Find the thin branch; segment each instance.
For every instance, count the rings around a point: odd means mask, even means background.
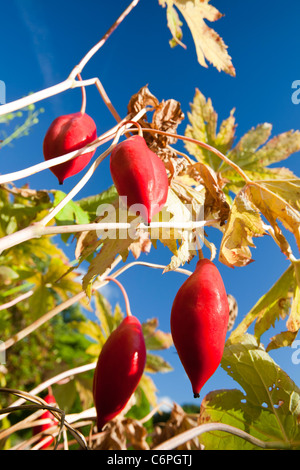
[[[117,284],[121,291],[123,295],[125,302],[126,312],[127,316],[132,316],[129,299],[126,291],[124,287],[118,280],[113,277],[109,277],[109,276],[105,278],[105,280],[110,281],[112,281]]]
[[[74,68],[69,76],[69,79],[74,79],[79,72],[80,74],[85,66],[90,60],[99,50],[116,29],[139,2],[139,0],[133,0],[130,4],[109,29],[102,38],[83,58],[78,65]]]
[[[0,343],[0,353],[5,351],[12,346],[18,342],[26,337],[45,323],[53,318],[64,310],[86,297],[86,293],[82,291],[56,307],[48,312],[44,315],[16,334],[13,337],[2,343]],[[105,281],[105,277],[111,272],[122,259],[122,257],[118,256],[107,270],[100,277],[99,281],[94,284],[93,290],[97,290],[99,289],[108,283],[108,281]]]
[[[186,141],[198,145],[203,148],[213,153],[230,166],[242,177],[247,184],[253,183],[252,181],[244,172],[238,165],[233,162],[221,152],[217,149],[204,142],[185,136],[170,133],[156,129],[146,128],[142,128],[143,132],[149,132],[163,135],[171,137],[177,139]]]
[[[83,83],[78,84],[75,79],[79,72],[80,74],[84,67],[96,52],[102,47],[113,32],[138,3],[140,0],[134,0],[126,9],[109,29],[99,42],[85,55],[78,65],[75,66],[67,79],[60,83],[53,86],[32,94],[25,97],[0,106],[0,116],[13,112],[45,99],[79,86],[83,86]]]
[[[156,269],[163,269],[163,271],[166,267],[165,265],[161,265],[147,262],[139,261],[134,261],[125,265],[118,270],[113,273],[113,276],[116,277],[123,273],[128,269],[134,266],[139,265],[148,267]],[[182,273],[188,276],[189,276],[193,273],[191,271],[181,268],[177,268],[173,271],[180,273]]]
[[[152,450],[170,450],[174,449],[195,438],[206,432],[219,431],[223,431],[232,434],[241,438],[247,441],[256,446],[266,449],[287,449],[291,447],[289,444],[278,441],[279,442],[265,442],[252,436],[246,432],[241,430],[237,428],[226,424],[220,423],[206,423],[208,424],[203,424],[182,433],[172,438],[153,448]]]
[[[0,311],[7,309],[28,298],[32,296],[34,292],[35,291],[31,290],[6,303],[1,305],[0,307]]]
[[[80,155],[96,150],[99,146],[104,144],[113,139],[120,128],[120,125],[127,123],[126,128],[130,126],[131,121],[128,120],[130,116],[126,116],[123,120],[111,129],[100,136],[94,141],[88,144],[81,149],[73,151],[55,158],[51,159],[21,170],[14,172],[2,175],[0,175],[0,185],[8,183],[22,179],[65,162],[70,160]],[[143,108],[135,117],[131,118],[132,121],[139,120],[142,115],[146,113],[147,109]]]
[[[87,371],[95,369],[96,365],[96,362],[92,362],[94,363],[87,364],[61,373],[55,376],[40,384],[36,387],[30,391],[30,395],[36,395],[47,389],[49,385],[52,385],[58,383],[66,378],[72,377],[79,374],[83,373]],[[2,416],[0,416],[0,420],[5,418],[13,410],[12,408],[10,412],[10,408],[20,406],[26,401],[25,398],[20,398],[14,402],[11,406],[6,409],[6,414],[2,414]]]

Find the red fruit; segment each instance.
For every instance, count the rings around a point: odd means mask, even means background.
[[[97,413],[97,422],[98,430],[101,431],[102,427],[122,411],[125,407],[131,396],[137,387],[144,370],[146,359],[146,350],[144,338],[141,325],[139,321],[136,317],[130,315],[126,317],[118,327],[111,334],[104,345],[99,356],[94,375],[93,389],[94,401]]]
[[[153,216],[157,213],[161,211],[167,199],[168,191],[168,178],[164,164],[158,156],[149,149],[144,138],[138,135],[136,135],[125,140],[117,145],[111,154],[110,161],[110,168],[113,181],[121,198],[126,197],[125,202],[128,208],[135,204],[140,204],[142,208],[139,208],[140,214],[145,221],[150,223]]]
[[[61,116],[55,119],[50,126],[44,138],[43,146],[44,158],[48,160],[82,148],[96,139],[97,135],[96,124],[90,116],[85,113],[80,112]],[[81,155],[69,161],[50,168],[57,177],[61,185],[65,179],[78,173],[89,163],[95,151]]]
[[[191,382],[195,398],[199,396],[201,388],[213,374],[219,365],[222,358],[225,342],[229,318],[229,308],[226,291],[220,273],[214,264],[207,259],[201,259],[197,264],[195,271],[184,283],[179,290],[174,300],[171,313],[171,332],[174,344],[182,364]]]
[[[39,419],[52,419],[52,423],[46,423],[41,425],[34,428],[33,433],[35,435],[45,431],[51,427],[58,421],[54,419],[53,414],[49,411],[45,411],[41,416]],[[56,406],[56,402],[55,398],[52,394],[48,394],[44,399],[50,406]],[[54,440],[54,438],[51,438],[50,440],[41,447],[41,449],[45,449],[49,447],[52,443]]]

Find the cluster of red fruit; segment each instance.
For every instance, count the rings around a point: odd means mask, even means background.
[[[194,396],[199,397],[200,390],[215,371],[220,363],[224,347],[229,317],[229,309],[226,291],[220,273],[214,264],[209,259],[201,259],[197,264],[196,269],[180,288],[174,300],[170,319],[173,342],[183,366],[191,382]],[[137,387],[144,371],[146,360],[146,348],[141,325],[136,317],[128,315],[110,336],[102,349],[95,369],[93,389],[94,401],[97,413],[97,425],[99,430],[123,410]],[[153,216],[161,210],[166,202],[169,184],[166,169],[160,158],[149,149],[143,137],[138,135],[129,138],[117,145],[111,154],[110,167],[112,178],[120,197],[126,197],[127,208],[139,203],[141,215],[146,223],[150,223]],[[77,113],[56,119],[47,132],[44,143],[44,151],[45,159],[56,157],[81,148],[96,139],[96,127],[94,121],[85,114]],[[79,172],[88,164],[94,152],[89,152],[65,163],[51,168],[61,184],[66,178]]]

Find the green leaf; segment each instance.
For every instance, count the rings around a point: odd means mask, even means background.
[[[171,365],[161,357],[150,353],[147,353],[147,357],[145,369],[146,372],[156,373],[158,372],[163,373],[172,371],[173,369]]]
[[[88,214],[81,208],[79,204],[73,201],[69,201],[63,208],[56,216],[55,219],[58,225],[65,225],[77,223],[80,224],[89,224],[89,219]],[[55,207],[65,198],[66,194],[61,191],[56,191],[55,194],[53,206]]]
[[[90,221],[94,220],[97,215],[97,211],[99,207],[104,204],[110,204],[114,203],[117,198],[118,200],[118,194],[114,185],[111,186],[111,187],[99,194],[78,200],[76,203],[81,207],[84,212],[89,214]]]
[[[296,178],[290,169],[282,168],[269,168],[269,165],[279,162],[287,158],[294,153],[300,151],[300,132],[289,131],[274,137],[267,142],[271,134],[272,129],[272,125],[268,123],[258,125],[256,128],[253,128],[242,137],[238,143],[228,154],[228,158],[237,164],[253,180],[284,180]],[[232,170],[228,164],[223,163],[221,169],[223,177],[230,180],[229,187],[234,190],[233,182],[238,180],[242,183],[241,178]]]
[[[223,390],[214,392],[206,396],[201,409],[200,422],[216,421],[235,426],[266,442],[274,442],[283,448],[300,448],[300,430],[299,426],[300,410],[300,390],[288,376],[273,360],[252,335],[245,335],[240,343],[233,344],[227,343],[223,354],[222,365],[223,369],[242,387],[244,394],[238,390]],[[228,450],[253,449],[257,447],[227,433],[215,433],[203,434],[200,438],[206,449],[224,449]]]
[[[217,123],[218,117],[216,112],[213,107],[212,102],[210,98],[206,99],[200,90],[196,89],[194,99],[191,105],[191,112],[187,114],[190,122],[186,127],[185,136],[206,143],[224,153],[230,150],[235,136],[235,120],[233,115],[234,110],[231,111],[229,118],[222,122],[218,134],[217,131]],[[223,162],[218,156],[194,143],[185,142],[185,146],[191,155],[195,156],[198,161],[210,166],[215,172]]]
[[[143,333],[145,340],[147,350],[160,350],[167,349],[173,344],[172,337],[170,333],[166,333],[160,330],[157,330],[158,322],[157,318],[154,318],[142,324]]]
[[[283,347],[291,346],[293,343],[298,333],[298,331],[294,332],[290,331],[284,331],[272,337],[271,340],[266,349],[267,352],[276,349]]]
[[[239,341],[242,336],[247,330],[253,322],[256,322],[255,329],[255,336],[259,339],[263,333],[273,326],[275,322],[278,318],[286,316],[290,307],[293,289],[295,282],[295,276],[293,266],[291,265],[276,282],[267,293],[263,295],[231,334],[229,338],[231,342]]]

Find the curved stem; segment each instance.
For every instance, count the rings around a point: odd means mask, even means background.
[[[187,141],[195,144],[210,151],[216,155],[234,169],[244,180],[248,184],[252,183],[252,181],[244,172],[240,167],[233,162],[221,152],[208,144],[199,140],[180,135],[170,133],[156,129],[146,128],[142,128],[143,132],[148,132],[155,133],[171,137],[177,139]]]
[[[100,41],[91,49],[88,52],[82,59],[78,65],[74,68],[69,76],[69,79],[74,79],[79,72],[80,74],[85,66],[89,61],[98,51],[105,43],[107,40],[116,29],[139,2],[139,0],[133,0],[130,4],[114,23],[104,35]]]
[[[125,301],[126,311],[127,316],[132,316],[129,299],[126,291],[123,286],[118,280],[113,277],[106,277],[105,280],[110,281],[112,281],[116,283],[122,292],[123,296]]]
[[[83,58],[78,65],[74,67],[67,79],[60,83],[27,96],[25,97],[0,106],[0,116],[10,113],[28,106],[37,102],[56,95],[73,88],[77,85],[75,79],[78,74],[80,74],[85,66],[92,57],[105,43],[110,36],[119,25],[138,3],[140,0],[134,0],[125,10],[102,38]],[[96,84],[94,80],[92,84]]]
[[[106,143],[114,138],[116,134],[120,129],[120,123],[111,129],[100,136],[93,142],[90,143],[81,149],[73,151],[51,160],[45,161],[22,170],[7,174],[0,175],[0,185],[4,184],[25,178],[34,174],[70,160],[80,155],[82,155],[96,149],[101,145]],[[133,123],[135,119],[138,120],[148,111],[145,107],[132,119]],[[128,124],[128,115],[120,122],[127,126],[126,121]]]
[[[95,369],[97,362],[96,360],[95,362],[91,363],[68,370],[57,375],[40,384],[36,387],[30,391],[30,395],[36,395],[42,392],[47,389],[49,385],[57,384],[60,381],[91,370]],[[25,398],[20,398],[7,408],[7,413],[0,415],[0,421],[6,417],[10,412],[10,407],[19,406],[26,401]],[[2,439],[2,433],[1,431],[0,436]]]
[[[11,347],[19,341],[26,337],[45,323],[53,318],[58,314],[64,310],[77,302],[81,301],[87,294],[83,291],[77,294],[48,312],[28,326],[4,342],[0,343],[0,353],[5,351]],[[99,281],[94,284],[93,289],[94,291],[107,284],[107,281],[105,281],[105,277],[111,272],[122,259],[123,257],[119,256],[115,258],[112,264],[100,277]]]
[[[138,265],[145,266],[156,269],[163,269],[163,271],[166,267],[165,265],[161,265],[142,261],[136,261],[129,263],[113,273],[112,276],[117,277],[128,269],[134,266]],[[181,268],[177,268],[173,271],[180,273],[182,273],[188,276],[189,276],[193,273],[191,271]]]
[[[31,290],[27,292],[8,302],[0,306],[0,311],[7,309],[28,298],[32,296],[34,292],[35,291]]]
[[[265,449],[289,449],[291,446],[288,444],[281,442],[265,442],[252,436],[246,432],[239,429],[230,425],[225,424],[221,423],[206,423],[208,424],[203,424],[182,433],[166,441],[151,450],[170,450],[174,449],[190,440],[195,438],[206,432],[219,431],[223,431],[237,436],[251,443],[252,444]]]
[[[80,109],[81,114],[85,114],[86,110],[86,91],[84,86],[81,87],[82,96],[82,100],[81,111]],[[77,74],[79,80],[82,81],[82,79],[80,73]]]

